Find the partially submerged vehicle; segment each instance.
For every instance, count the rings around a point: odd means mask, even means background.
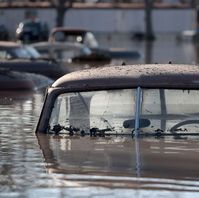
[[[48,42],[39,42],[32,45],[34,47],[42,54],[47,55],[46,51],[47,53],[48,51],[48,56],[51,58],[57,56],[61,59],[69,59],[74,62],[78,62],[87,61],[85,62],[93,61],[97,61],[110,62],[111,60],[109,54],[103,52],[105,51],[98,51],[96,48],[98,45],[92,33],[87,34],[87,33],[80,30],[74,29],[69,29],[63,28],[59,27],[61,28],[54,28],[50,34]],[[85,35],[89,35],[87,40]],[[50,49],[46,47],[50,45]],[[86,34],[82,37],[83,35],[81,34]],[[81,39],[84,38],[84,41]]]
[[[80,43],[84,44],[88,47],[91,48],[95,48],[99,47],[99,45],[93,33],[92,32],[85,29],[79,28],[74,28],[60,27],[56,27],[55,29],[54,27],[50,33],[49,37],[49,41],[53,43],[54,42],[65,42]]]
[[[46,97],[36,131],[38,142],[44,156],[46,169],[50,175],[62,181],[65,186],[74,187],[76,193],[77,189],[81,192],[87,188],[86,197],[92,196],[94,192],[100,194],[128,196],[149,195],[167,197],[173,197],[187,195],[188,198],[199,189],[198,182],[199,173],[198,168],[199,159],[198,154],[199,138],[199,66],[193,65],[152,64],[154,65],[136,65],[116,66],[93,69],[71,73],[62,77],[52,84],[47,90]]]
[[[67,73],[68,73],[68,71],[60,65],[53,63],[40,60],[41,61],[28,60],[20,59],[16,59],[14,60],[2,60],[0,63],[0,68],[2,68],[20,72],[26,72],[30,73],[39,74],[50,78],[54,80],[55,80]]]
[[[91,50],[87,47],[79,43],[65,42],[64,43],[60,42],[40,42],[30,45],[33,47],[43,56],[41,57],[48,58],[54,60],[55,60],[60,63],[65,63],[73,61],[73,62],[81,57],[83,57],[85,58],[90,56],[91,54]]]
[[[51,84],[52,84],[53,81],[50,79],[44,76],[38,74],[34,74],[25,72],[22,72],[12,71],[8,69],[0,68],[0,91],[8,91],[35,90],[43,88],[45,88]]]
[[[14,42],[0,42],[0,58],[1,62],[0,63],[0,67],[3,68],[17,71],[22,72],[27,72],[39,74],[52,78],[52,79],[56,79],[62,76],[67,73],[67,69],[63,67],[55,62],[54,60],[43,58],[39,52],[34,48],[30,46],[24,45]]]
[[[141,135],[153,135],[157,136],[186,134],[187,135],[198,135],[199,117],[198,109],[199,85],[199,70],[198,66],[188,65],[175,65],[169,64],[161,65],[156,64],[152,65],[143,65],[113,66],[93,69],[71,73],[64,76],[54,82],[47,92],[47,95],[37,128],[37,132],[57,134],[65,133],[71,135],[77,134],[82,135],[88,134],[92,136],[101,136],[115,134],[138,136]]]
[[[109,61],[113,58],[126,58],[135,59],[140,58],[140,53],[137,51],[131,49],[117,48],[111,48],[109,49],[100,47],[97,40],[92,32],[88,30],[79,28],[74,28],[59,27],[52,29],[52,30],[49,36],[49,42],[53,43],[54,42],[65,42],[80,43],[86,46],[91,50],[92,54],[89,56],[85,57],[86,58],[92,60],[102,61],[104,60]],[[84,57],[79,57],[83,59]]]

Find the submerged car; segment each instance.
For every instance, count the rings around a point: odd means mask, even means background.
[[[198,167],[199,159],[198,155],[199,139],[199,67],[194,65],[152,64],[154,65],[137,65],[115,66],[80,71],[68,74],[60,78],[48,88],[44,104],[36,130],[39,146],[43,152],[46,170],[55,180],[60,178],[66,187],[73,187],[76,194],[83,192],[86,197],[91,197],[96,194],[120,197],[132,197],[132,195],[143,197],[150,195],[154,197],[160,196],[165,197],[192,197],[199,189],[198,181],[199,175]]]
[[[65,42],[80,43],[85,44],[87,47],[92,48],[97,48],[99,45],[93,33],[92,32],[85,29],[75,28],[57,27],[51,30],[49,37],[49,41],[53,43],[54,42]]]
[[[49,77],[53,79],[56,79],[62,76],[67,73],[68,73],[68,70],[60,65],[53,59],[49,59],[42,57],[40,53],[34,48],[33,47],[28,45],[24,45],[14,42],[2,42],[4,41],[0,42],[0,60],[1,60],[0,64],[0,68],[3,68],[17,71],[22,72],[27,72],[39,74]]]
[[[82,61],[87,61],[85,62],[92,61],[97,61],[110,62],[111,60],[110,54],[106,51],[99,49],[97,40],[95,38],[92,32],[82,29],[68,28],[62,27],[58,27],[53,29],[52,30],[49,36],[49,43],[58,45],[58,43],[68,46],[68,44],[73,45],[77,48],[77,46],[82,48],[81,53],[75,54],[76,55],[72,57],[73,62]]]
[[[170,64],[162,65],[155,64],[153,65],[143,65],[113,66],[93,69],[71,73],[64,76],[54,82],[47,92],[47,96],[37,128],[38,132],[59,134],[64,133],[71,135],[76,134],[104,135],[108,134],[137,135],[160,135],[198,134],[199,120],[198,106],[199,104],[199,69],[197,66],[185,65],[174,65]]]
[[[49,42],[53,43],[54,42],[62,42],[62,43],[66,42],[79,43],[84,45],[90,49],[92,53],[88,56],[83,55],[79,57],[76,58],[76,60],[83,60],[90,61],[88,60],[105,61],[111,61],[112,58],[126,58],[135,59],[140,58],[140,53],[137,51],[131,49],[121,48],[112,48],[108,49],[106,48],[100,47],[98,42],[94,35],[91,31],[84,29],[78,28],[74,28],[59,27],[52,29],[52,30],[49,36]]]
[[[52,84],[53,81],[49,78],[46,77],[42,75],[24,72],[20,72],[14,71],[8,69],[2,68],[0,68],[0,91],[14,91],[35,90],[47,87],[48,85]],[[2,92],[1,95],[2,97]]]
[[[0,59],[37,59],[41,58],[41,56],[38,51],[34,48],[28,45],[23,45],[16,42],[0,41]]]

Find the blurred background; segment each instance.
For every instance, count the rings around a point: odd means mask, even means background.
[[[82,29],[90,31],[94,34],[100,48],[127,48],[139,52],[141,59],[134,61],[130,61],[130,63],[145,63],[164,62],[172,61],[176,63],[198,63],[198,53],[197,38],[199,30],[199,1],[195,0],[72,0],[45,0],[0,0],[0,39],[13,41],[24,40],[19,38],[19,32],[25,32],[27,28],[30,36],[31,31],[39,35],[39,38],[28,38],[29,43],[39,41],[47,41],[51,30],[56,27],[65,27]],[[34,21],[36,25],[28,25],[28,21]],[[118,63],[123,62],[121,59]]]
[[[64,197],[64,193],[74,195],[69,191],[65,192],[63,187],[71,185],[64,173],[60,176],[47,171],[46,166],[59,165],[50,151],[46,160],[42,154],[35,131],[45,96],[45,88],[58,78],[63,75],[73,71],[93,67],[133,64],[148,63],[166,63],[199,64],[199,0],[72,0],[0,0],[0,113],[0,197]],[[70,139],[57,139],[56,142],[61,144],[60,149],[64,150],[70,143]],[[82,191],[74,189],[81,198]],[[88,192],[95,193],[92,189],[88,188]],[[194,189],[199,189],[194,182]],[[172,149],[177,145],[173,142]],[[55,150],[59,149],[57,144]],[[43,146],[46,147],[46,141]]]

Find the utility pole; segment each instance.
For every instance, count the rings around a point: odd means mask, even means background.
[[[198,0],[194,0],[190,3],[192,3],[192,6],[195,10],[195,34],[193,38],[194,40],[198,42],[199,40],[199,1]]]
[[[199,2],[197,1],[195,1],[194,6],[195,6],[196,14],[196,28],[195,26],[197,34],[199,34]]]
[[[72,7],[72,2],[74,1],[70,0],[51,0],[52,5],[55,7],[57,15],[56,18],[56,26],[59,27],[63,26],[64,24],[64,20],[66,11]]]
[[[145,39],[148,40],[154,40],[155,38],[153,30],[152,17],[153,1],[155,0],[145,0]]]

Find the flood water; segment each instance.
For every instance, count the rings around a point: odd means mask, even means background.
[[[32,92],[23,91],[17,92],[0,92],[0,197],[75,197],[144,197],[148,196],[157,197],[198,197],[199,193],[199,173],[198,169],[199,159],[199,138],[178,139],[170,138],[160,139],[150,138],[135,140],[128,137],[115,137],[103,138],[77,137],[69,138],[66,136],[48,136],[44,135],[38,136],[35,135],[35,129],[43,103],[45,90],[40,90]],[[120,59],[114,60],[110,63],[120,65],[123,61],[127,64],[140,63],[167,63],[171,61],[174,63],[186,63],[191,64],[199,62],[199,47],[191,42],[180,42],[176,40],[174,36],[162,36],[154,42],[150,43],[132,41],[129,35],[114,36],[110,37],[97,36],[100,42],[100,46],[107,47],[127,47],[133,50],[137,50],[141,53],[141,57],[135,60],[131,59]]]

